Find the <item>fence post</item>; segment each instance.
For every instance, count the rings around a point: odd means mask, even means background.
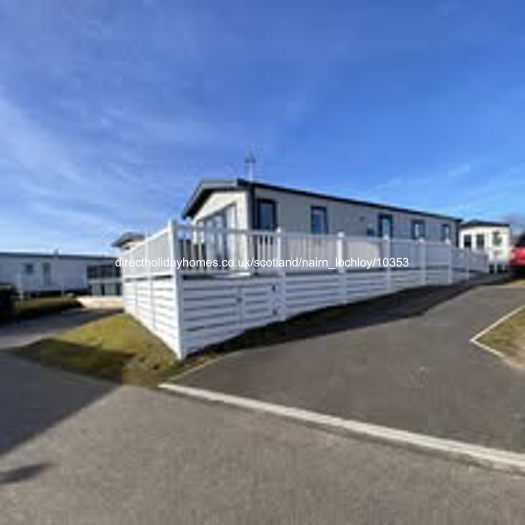
[[[134,307],[133,305],[134,310],[133,311],[134,315],[137,315],[138,309],[138,291],[137,278],[133,279],[134,302]]]
[[[255,255],[255,244],[256,240],[252,230],[245,230],[245,248],[243,256],[245,257],[245,270],[251,277],[255,272],[252,266],[250,266],[250,262],[254,259]]]
[[[446,239],[445,243],[448,245],[448,257],[447,278],[448,284],[453,284],[453,247],[450,239]]]
[[[387,263],[385,269],[386,273],[386,288],[389,293],[392,289],[392,281],[390,261],[391,251],[391,240],[388,234],[385,234],[382,240],[383,247],[382,260],[382,265],[384,266],[385,259]]]
[[[347,279],[345,263],[345,234],[342,230],[337,233],[336,246],[336,271],[338,272],[340,285],[339,285],[341,297],[340,301],[343,305],[347,303]]]
[[[151,320],[150,318],[152,328],[154,329],[156,325],[155,312],[155,305],[153,285],[152,272],[151,261],[149,261],[149,241],[147,236],[144,241],[144,250],[145,264],[147,265],[146,272],[146,277],[148,285],[149,296],[150,310]]]
[[[176,265],[180,258],[180,251],[177,222],[171,218],[168,223],[168,236],[169,242],[171,263],[173,267],[174,301],[176,325],[175,342],[175,351],[180,359],[186,358],[186,349],[184,343],[184,331],[182,310],[183,306],[182,296],[183,292],[182,280],[180,272]]]
[[[470,254],[464,250],[465,262],[466,281],[470,280],[470,269],[471,261]]]
[[[287,318],[286,305],[286,268],[280,264],[283,259],[283,231],[279,226],[276,230],[276,254],[277,274],[279,278],[279,282],[278,286],[279,292],[278,296],[280,305],[278,312],[279,320],[283,321]]]
[[[419,252],[420,250],[419,257],[420,261],[421,279],[421,285],[424,286],[426,285],[427,265],[426,240],[421,236],[419,239]]]

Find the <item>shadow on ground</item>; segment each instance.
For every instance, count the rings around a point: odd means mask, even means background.
[[[243,348],[258,346],[257,350],[239,351],[172,381],[188,386],[255,399],[409,431],[521,452],[525,450],[525,380],[522,372],[510,367],[499,358],[472,345],[469,338],[524,302],[523,291],[497,286],[477,286],[484,283],[438,288],[415,289],[375,300],[292,319],[287,324],[250,334],[229,343]]]
[[[206,350],[215,353],[230,352],[263,346],[270,346],[345,331],[351,329],[368,327],[398,320],[422,316],[429,310],[478,286],[483,285],[501,284],[502,276],[487,276],[473,281],[449,286],[429,286],[410,289],[379,297],[342,306],[336,306],[299,315],[286,321],[250,330],[226,342],[211,346]]]
[[[0,469],[0,485],[14,484],[28,481],[38,476],[52,466],[50,463],[37,463],[2,471]]]
[[[118,385],[46,367],[17,358],[7,352],[2,352],[0,358],[0,453],[4,453],[47,430],[111,392]]]
[[[37,317],[0,323],[0,350],[24,346],[40,339],[42,339],[60,331],[70,329],[85,323],[97,320],[119,312],[116,310],[92,310],[81,308],[75,308],[56,313],[50,313]]]

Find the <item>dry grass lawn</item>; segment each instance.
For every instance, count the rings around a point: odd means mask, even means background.
[[[117,382],[148,386],[155,386],[169,377],[201,362],[211,356],[201,356],[181,362],[167,346],[127,314],[117,314],[82,325],[74,329],[63,332],[53,337],[37,342],[17,351],[22,357],[34,360],[46,365],[54,366]]]

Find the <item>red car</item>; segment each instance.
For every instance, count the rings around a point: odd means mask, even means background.
[[[514,247],[511,251],[510,266],[514,273],[525,273],[525,234],[521,234],[516,242]]]

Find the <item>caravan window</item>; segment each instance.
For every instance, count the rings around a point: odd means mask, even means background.
[[[274,231],[277,227],[276,205],[275,201],[268,199],[257,199],[256,204],[256,229],[263,230],[267,230]]]
[[[422,220],[412,220],[412,239],[416,240],[425,238],[425,222]]]
[[[497,247],[501,246],[503,242],[503,238],[501,232],[499,231],[496,231],[492,232],[492,242],[493,246]]]
[[[317,206],[311,206],[311,233],[316,234],[328,234],[328,229],[327,210],[325,207]]]
[[[476,237],[476,247],[481,250],[484,249],[485,245],[485,235],[483,234],[477,234]]]
[[[378,236],[382,238],[386,236],[392,239],[393,235],[393,216],[390,214],[380,214],[378,221]]]

